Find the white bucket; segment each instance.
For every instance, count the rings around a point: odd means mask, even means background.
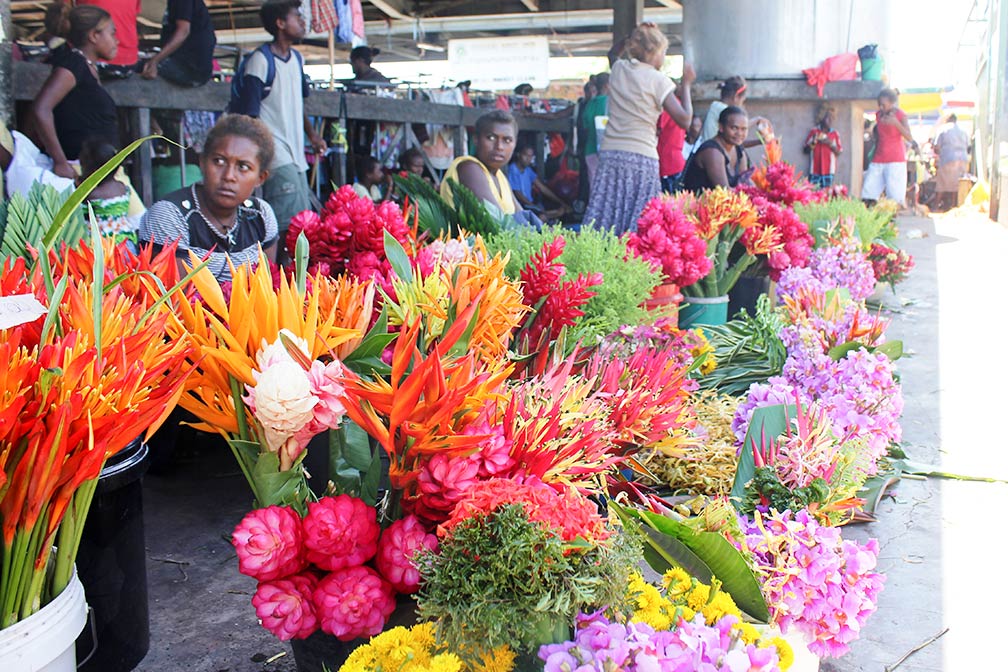
[[[0,631],[0,670],[7,672],[76,672],[75,640],[84,628],[87,617],[87,607],[83,587],[75,571],[69,584],[57,598],[28,618]]]
[[[782,634],[776,626],[772,625],[754,624],[755,628],[760,631],[762,636],[769,638],[780,637],[786,641],[791,646],[794,656],[794,661],[788,672],[818,672],[820,665],[820,658],[809,650],[807,645],[809,640],[805,634],[793,629],[787,634]]]

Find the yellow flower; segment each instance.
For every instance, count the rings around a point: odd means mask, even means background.
[[[686,596],[686,602],[689,607],[695,611],[702,611],[709,601],[710,595],[710,586],[698,582],[689,592]]]
[[[740,612],[731,597],[727,593],[719,591],[713,596],[701,610],[707,623],[712,626],[721,618],[726,615],[741,616]]]
[[[774,637],[768,643],[776,648],[779,659],[779,667],[782,672],[786,672],[794,663],[794,653],[789,643],[781,637]]]
[[[670,597],[675,597],[691,589],[693,581],[690,575],[682,568],[677,567],[669,570],[665,573],[662,580],[663,586]]]
[[[510,647],[506,645],[493,649],[481,655],[478,663],[472,667],[472,672],[510,672],[514,669],[515,653]]]
[[[442,653],[431,658],[428,664],[424,666],[416,666],[417,671],[422,670],[428,672],[461,672],[463,668],[462,660],[454,653]]]
[[[756,643],[760,638],[760,634],[758,630],[749,623],[740,622],[735,625],[733,629],[739,632],[740,636],[745,643],[748,644]]]

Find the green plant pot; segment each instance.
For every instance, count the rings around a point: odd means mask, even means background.
[[[727,321],[729,297],[727,295],[718,297],[687,297],[679,310],[679,326],[684,329],[696,326],[714,326],[723,324]]]

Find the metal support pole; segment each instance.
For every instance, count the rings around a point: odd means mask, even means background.
[[[643,20],[644,3],[643,0],[620,0],[613,3],[613,42],[615,43],[621,39],[628,37],[633,31]]]
[[[12,52],[14,35],[11,15],[10,0],[0,0],[0,121],[9,124],[13,121],[14,111],[12,60]]]
[[[133,183],[139,185],[141,199],[146,204],[153,204],[152,163],[152,146],[150,141],[142,144],[139,149],[139,156],[135,164]],[[149,108],[137,108],[132,111],[133,120],[131,124],[135,129],[138,137],[145,137],[151,134],[150,112]]]

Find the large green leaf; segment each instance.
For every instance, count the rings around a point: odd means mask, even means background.
[[[441,197],[439,193],[422,178],[410,174],[405,176],[393,175],[393,179],[396,189],[405,195],[409,204],[416,213],[416,223],[419,231],[428,233],[435,237],[445,233],[456,236],[458,232],[457,215]]]
[[[758,408],[754,411],[745,436],[739,457],[738,465],[730,497],[736,509],[745,498],[745,486],[753,477],[755,473],[755,465],[753,455],[754,446],[759,447],[764,437],[767,441],[778,438],[787,429],[789,418],[796,417],[796,407],[792,405],[774,405]]]
[[[382,473],[381,448],[375,444],[361,427],[346,418],[339,429],[330,431],[330,470],[329,479],[333,484],[337,493],[346,494],[359,497],[371,506],[376,504]]]
[[[412,267],[409,258],[401,244],[386,230],[384,233],[384,247],[386,256],[393,270],[400,279],[406,282],[410,282],[413,278]]]
[[[740,609],[756,620],[766,622],[770,619],[765,599],[761,593],[758,580],[741,553],[721,534],[697,529],[686,523],[660,514],[622,506],[610,502],[609,506],[616,511],[625,524],[634,524],[644,532],[645,546],[645,557],[656,572],[663,573],[675,565],[681,567],[700,580],[706,582],[715,576],[722,584],[722,589],[730,595]]]

